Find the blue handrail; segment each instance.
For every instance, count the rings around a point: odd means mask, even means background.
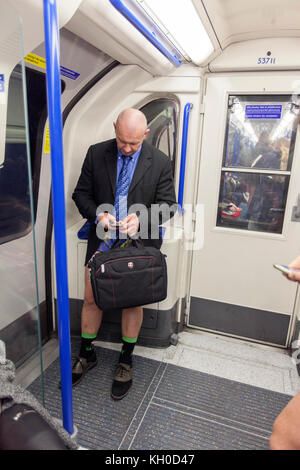
[[[110,0],[111,4],[145,37],[149,41],[172,63],[177,67],[181,66],[181,61],[175,56],[170,53],[164,46],[161,42],[157,40],[153,33],[148,30],[134,15],[122,2],[121,0]]]
[[[181,156],[180,175],[179,183],[178,198],[178,205],[182,211],[183,202],[184,188],[185,177],[186,157],[187,143],[189,123],[189,119],[190,111],[193,106],[190,102],[185,105],[184,112],[183,124],[182,139]]]
[[[47,97],[49,120],[51,151],[52,185],[52,197],[54,224],[55,247],[58,317],[58,324],[60,355],[61,385],[63,420],[63,426],[69,433],[73,435],[72,381],[71,370],[71,357],[69,307],[69,302],[67,268],[66,235],[65,208],[65,199],[63,161],[62,123],[61,104],[61,88],[59,58],[60,52],[56,0],[44,0],[44,22],[45,34]]]

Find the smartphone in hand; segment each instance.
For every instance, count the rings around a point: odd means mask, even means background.
[[[294,268],[290,268],[287,266],[279,264],[273,264],[273,266],[276,270],[277,269],[285,274],[288,274],[293,271],[299,271],[299,269]]]

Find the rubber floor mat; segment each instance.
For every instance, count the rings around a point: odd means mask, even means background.
[[[73,390],[73,403],[74,423],[78,429],[77,442],[82,446],[89,449],[110,450],[124,449],[141,450],[178,450],[231,449],[241,450],[269,448],[269,439],[275,418],[290,400],[291,396],[244,384],[186,368],[134,355],[134,372],[132,389],[123,400],[115,401],[110,398],[110,391],[115,367],[119,357],[119,352],[95,346],[98,363]],[[62,420],[61,401],[61,392],[58,386],[60,378],[59,358],[47,368],[44,374],[45,394],[45,406],[52,416]],[[28,389],[38,400],[42,401],[41,379],[37,378]],[[72,340],[72,350],[78,354],[79,342],[77,338]]]

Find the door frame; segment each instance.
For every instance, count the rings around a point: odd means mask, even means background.
[[[192,271],[195,260],[195,252],[192,253],[191,269],[189,276],[188,298],[186,315],[188,327],[205,331],[224,336],[233,337],[247,341],[260,343],[281,348],[283,347],[288,348],[295,337],[295,331],[298,325],[300,331],[300,321],[297,322],[297,312],[300,306],[300,291],[298,285],[295,294],[294,305],[292,313],[291,312],[287,332],[285,345],[280,345],[242,336],[194,325],[190,323],[190,311],[192,296]],[[229,231],[222,227],[213,226],[207,229],[207,234],[214,232],[223,232],[231,235],[252,237],[251,235],[256,238],[281,240],[284,241],[288,239],[287,230],[290,223],[288,210],[292,205],[292,197],[291,185],[295,184],[295,165],[297,152],[300,148],[299,125],[297,129],[296,139],[292,164],[290,171],[290,180],[285,209],[286,211],[281,234],[253,232],[253,235],[248,231],[236,229]],[[221,119],[222,130],[220,132],[220,140],[217,151],[220,156],[218,163],[218,174],[219,182],[223,163],[223,154],[227,123],[228,99],[228,95],[292,95],[293,91],[273,91],[273,89],[252,91],[246,91],[233,89],[229,91],[225,89],[226,84],[224,87],[224,106]],[[205,114],[200,129],[200,152],[199,161],[201,162],[201,158],[205,150],[203,147],[203,131],[205,124]],[[219,185],[215,195],[214,205],[214,212],[211,216],[210,220],[217,220],[217,216],[219,192]],[[231,76],[235,75],[236,77],[246,75],[242,72],[229,72],[222,74],[206,74],[205,79],[222,75]],[[194,204],[199,200],[199,184],[200,178],[201,164],[200,162],[198,170],[197,179],[198,182]],[[291,75],[285,74],[285,79],[291,79]],[[204,102],[206,98],[207,86],[205,86]]]

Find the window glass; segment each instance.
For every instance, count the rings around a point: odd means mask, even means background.
[[[147,137],[148,142],[163,152],[168,155],[173,165],[173,174],[174,174],[176,154],[177,136],[178,108],[177,102],[174,100],[163,98],[161,99],[157,99],[150,102],[141,108],[141,110],[146,116],[150,131]]]
[[[31,221],[29,183],[28,175],[26,139],[21,65],[17,64],[10,77],[8,91],[6,137],[4,161],[0,168],[0,203],[1,207],[0,220],[0,244],[26,235],[31,229]],[[43,133],[47,115],[46,78],[45,74],[26,67],[26,81],[30,144],[30,153],[32,173],[35,215],[37,207],[38,192]],[[62,91],[65,85],[62,81]]]
[[[222,226],[250,230],[278,233],[282,233],[283,219],[289,181],[289,176],[269,174],[234,172],[222,172],[220,198],[218,213],[217,225]]]
[[[246,167],[250,168],[254,166],[262,168],[268,168],[286,170],[290,170],[291,166],[294,147],[299,106],[293,102],[292,97],[287,95],[263,96],[248,95],[246,96],[230,96],[228,103],[226,142],[224,147],[223,166],[228,167]]]
[[[287,95],[263,96],[229,96],[228,104],[227,123],[222,167],[217,220],[217,226],[221,226],[274,233],[282,233],[283,224],[292,162],[294,151],[299,109],[298,104],[292,102],[292,96]]]
[[[26,138],[23,95],[21,66],[17,66],[12,73],[10,77],[7,104],[7,114],[6,137],[4,162],[0,169],[0,199],[1,203],[0,220],[0,243],[4,243],[10,240],[26,234],[31,228],[30,196],[29,191],[27,161]]]
[[[40,159],[42,142],[45,123],[47,118],[47,108],[46,85],[46,75],[33,69],[26,68],[26,81],[27,97],[28,115],[29,125],[30,147],[31,164],[33,173],[35,173],[36,168]]]

